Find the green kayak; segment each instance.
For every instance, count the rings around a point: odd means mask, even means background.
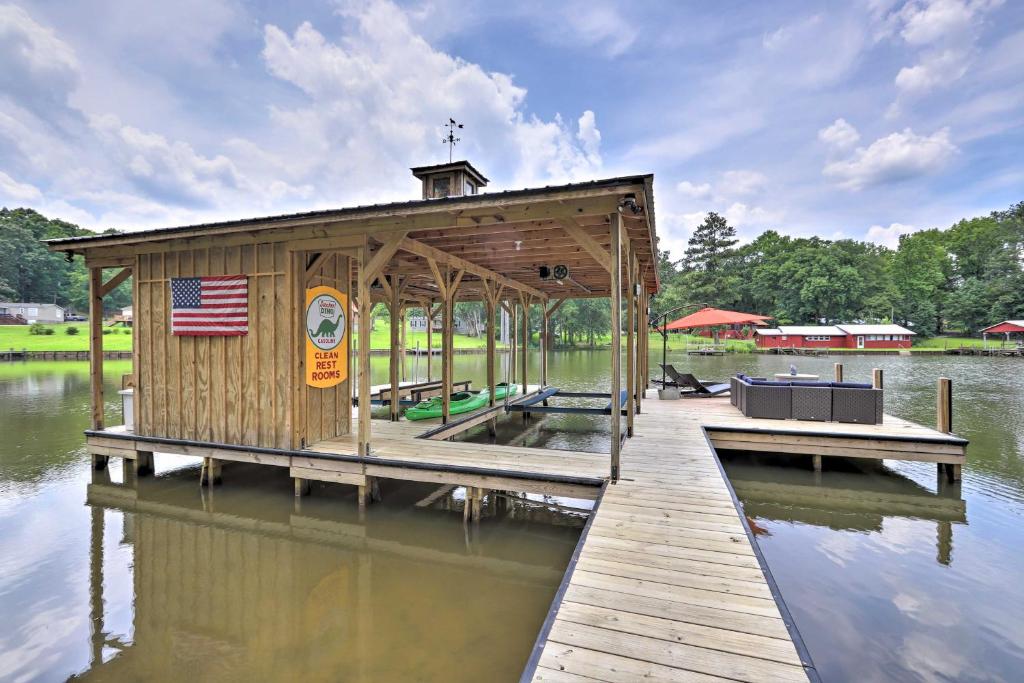
[[[476,393],[467,391],[450,394],[450,415],[459,414],[469,412],[486,406],[489,402],[489,389]],[[438,396],[421,402],[405,411],[405,418],[414,421],[442,417],[442,398]],[[517,386],[501,383],[496,386],[495,396],[497,400],[502,400],[507,396],[514,395],[517,390]]]

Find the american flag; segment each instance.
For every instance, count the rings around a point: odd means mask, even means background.
[[[226,275],[205,277],[171,278],[172,306],[172,334],[182,336],[235,336],[248,334],[247,309],[248,301],[246,275]]]

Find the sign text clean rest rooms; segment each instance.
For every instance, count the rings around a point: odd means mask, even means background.
[[[327,286],[319,286],[306,290],[306,313],[305,317],[306,339],[306,383],[310,386],[322,388],[332,387],[347,379],[348,371],[347,344],[347,325],[348,303],[347,296],[335,289]]]

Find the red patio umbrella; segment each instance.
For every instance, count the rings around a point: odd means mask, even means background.
[[[697,311],[660,327],[654,326],[663,335],[663,371],[662,386],[665,387],[665,379],[664,366],[667,361],[667,331],[710,327],[718,325],[742,324],[765,325],[770,316],[731,311],[709,307],[705,307]]]
[[[668,324],[664,327],[668,331],[710,327],[719,325],[742,324],[764,325],[766,320],[770,320],[772,316],[766,316],[706,307]]]

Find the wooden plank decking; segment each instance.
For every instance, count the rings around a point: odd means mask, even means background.
[[[703,431],[699,414],[713,400],[692,403],[651,401],[644,402],[644,413],[636,417],[636,435],[627,441],[621,453],[622,480],[607,487],[589,526],[555,614],[545,625],[532,670],[528,669],[523,679],[538,681],[704,681],[723,680],[760,681],[807,681],[808,675],[737,510],[734,499]]]

